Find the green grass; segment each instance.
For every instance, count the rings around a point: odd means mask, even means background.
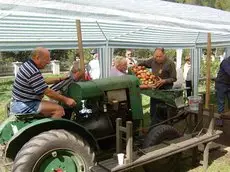
[[[6,116],[5,113],[5,107],[6,105],[9,101],[11,97],[11,93],[13,81],[14,78],[12,77],[8,77],[10,78],[0,78],[0,121],[4,120]]]
[[[150,98],[148,96],[142,95],[142,104],[143,108],[144,120],[143,118],[144,123],[144,127],[148,127],[149,126],[151,122],[150,117]]]

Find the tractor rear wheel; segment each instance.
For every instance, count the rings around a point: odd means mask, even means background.
[[[150,130],[147,135],[145,139],[144,140],[143,147],[145,148],[159,144],[164,141],[167,140],[171,140],[180,137],[180,133],[173,127],[169,125],[160,125],[150,129]]]
[[[87,142],[77,135],[71,133],[64,130],[51,130],[42,133],[34,137],[25,144],[18,153],[14,161],[13,168],[12,172],[61,172],[68,171],[73,172],[71,171],[78,172],[89,172],[91,167],[94,165],[94,161],[95,155],[91,150]]]
[[[145,148],[159,144],[167,140],[172,140],[180,137],[180,133],[173,127],[169,125],[160,125],[151,129],[148,133],[146,138],[144,139],[143,148]],[[145,172],[159,171],[164,172],[169,172],[178,171],[178,168],[180,167],[177,166],[180,159],[181,155],[179,152],[178,154],[161,159],[157,161],[155,161],[146,165],[144,165],[144,168]]]

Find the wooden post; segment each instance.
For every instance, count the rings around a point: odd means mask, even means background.
[[[211,135],[213,135],[215,123],[214,112],[214,105],[212,104],[210,105],[209,106],[209,125],[207,133]]]
[[[196,131],[200,131],[204,126],[203,125],[203,102],[200,102],[199,105],[198,116],[197,117],[196,124],[198,124],[197,129]]]
[[[207,108],[209,108],[210,98],[210,82],[211,78],[210,74],[211,62],[211,33],[208,33],[208,38],[207,42],[208,40],[207,47],[207,51],[206,64],[207,68],[206,79],[206,89],[205,104],[205,108],[209,109]]]
[[[133,158],[133,131],[132,133],[133,126],[131,121],[127,121],[126,124],[126,155],[125,164],[131,163]]]
[[[81,25],[80,20],[76,20],[76,24],[77,32],[78,45],[80,60],[80,66],[81,72],[82,70],[84,74],[85,74],[84,70],[85,72],[84,57],[82,42],[82,38]],[[84,76],[83,78],[85,78]]]
[[[201,103],[203,102],[199,103],[199,108],[198,113],[199,114],[195,115],[195,126],[197,126],[197,129],[196,127],[195,132],[200,131],[202,130],[203,126],[203,103]],[[198,146],[197,146],[193,148],[192,151],[192,165],[196,166],[194,165],[196,165],[198,161],[197,156],[198,158]]]
[[[209,159],[209,155],[210,145],[213,143],[211,142],[207,142],[209,143],[205,144],[205,148],[203,154],[203,168],[205,172],[206,172],[208,168]]]
[[[122,132],[120,130],[120,126],[122,126],[122,119],[121,118],[117,118],[116,121],[116,151],[117,155],[119,153],[121,153],[122,149]]]

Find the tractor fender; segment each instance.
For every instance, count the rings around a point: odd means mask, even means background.
[[[85,128],[81,125],[69,120],[65,119],[60,119],[45,118],[38,120],[24,127],[17,132],[9,141],[6,146],[5,152],[5,156],[13,160],[17,154],[21,147],[33,137],[45,131],[51,130],[54,129],[63,129],[77,134],[83,138],[89,143],[90,147],[96,151],[99,150],[99,146],[96,140],[92,134]]]

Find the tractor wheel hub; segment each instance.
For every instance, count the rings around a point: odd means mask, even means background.
[[[60,168],[56,169],[55,168],[54,172],[65,172]]]

